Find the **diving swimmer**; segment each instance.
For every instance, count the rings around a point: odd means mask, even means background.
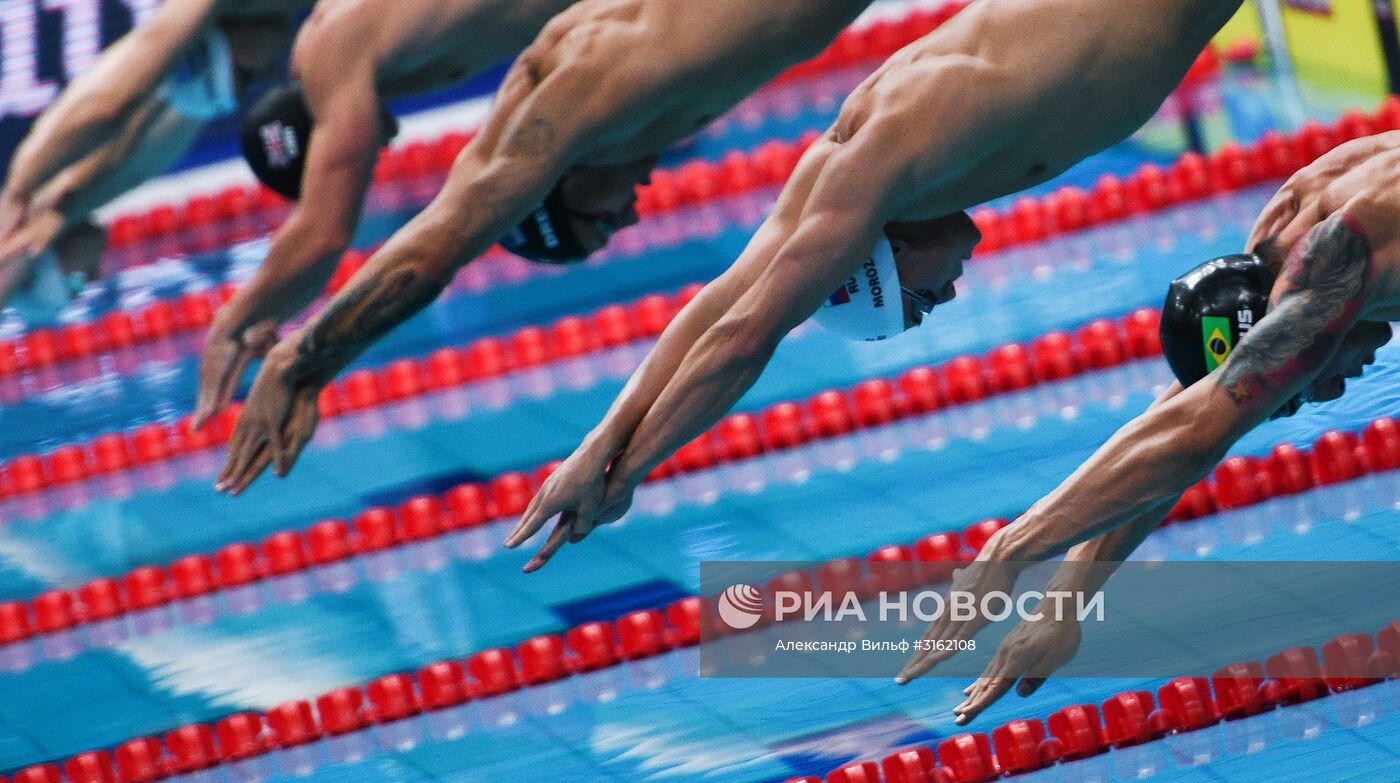
[[[1293,175],[1262,210],[1241,254],[1210,260],[1172,282],[1162,314],[1163,351],[1177,379],[1147,411],[1122,428],[1048,496],[986,542],[976,561],[954,579],[954,588],[980,595],[1007,588],[1020,568],[1069,550],[1049,589],[1094,592],[1165,517],[1188,487],[1205,477],[1243,435],[1270,418],[1294,414],[1302,404],[1336,400],[1391,337],[1390,322],[1400,316],[1400,134],[1393,131],[1344,143]],[[1079,626],[1072,616],[1057,622],[1022,623],[1007,636],[991,664],[954,711],[960,724],[969,721],[1018,683],[1017,692],[1027,696],[1078,650]],[[981,619],[965,622],[935,622],[924,635],[929,639],[969,639],[986,624]],[[899,675],[902,682],[926,673],[950,653],[917,654]],[[1075,568],[1088,561],[1110,564],[1103,568]]]
[[[695,132],[788,67],[816,55],[868,5],[867,0],[735,0],[703,4],[688,0],[583,0],[554,18],[507,72],[486,125],[458,157],[438,197],[387,242],[317,315],[270,350],[245,403],[217,488],[239,493],[271,464],[279,475],[287,474],[316,427],[316,396],[331,378],[374,341],[435,299],[459,267],[484,253],[498,239],[513,253],[544,263],[576,262],[602,247],[616,229],[635,222],[635,186],[646,179],[661,150]]]
[[[273,238],[266,258],[254,275],[217,314],[205,339],[195,416],[198,425],[228,404],[248,363],[276,342],[278,328],[322,293],[357,226],[379,150],[394,135],[397,125],[383,102],[459,84],[525,48],[551,18],[574,0],[322,0],[300,29],[292,53],[292,82],[270,91],[244,117],[242,136],[245,157],[262,183],[294,201],[293,208]]]
[[[733,266],[701,291],[673,321],[597,427],[545,483],[505,545],[519,546],[557,516],[555,529],[525,570],[538,569],[568,541],[581,541],[596,525],[616,520],[629,509],[635,488],[658,464],[723,417],[760,376],[783,336],[811,316],[846,337],[877,341],[917,325],[938,305],[954,297],[954,282],[980,235],[963,210],[1047,180],[1085,157],[1119,142],[1145,122],[1182,78],[1202,48],[1239,5],[1236,1],[1200,0],[1166,5],[1144,0],[981,0],[892,57],[849,96],[833,126],[806,152],[770,215]]]
[[[96,276],[106,234],[88,218],[94,210],[166,169],[188,149],[207,122],[233,115],[252,83],[273,78],[284,63],[294,34],[294,19],[313,3],[264,0],[166,0],[144,21],[102,52],[93,67],[75,78],[35,123],[12,157],[0,196],[0,302],[17,307],[30,325],[50,325],[86,281]]]

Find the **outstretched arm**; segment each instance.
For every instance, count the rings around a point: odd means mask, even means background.
[[[1070,614],[1058,620],[1023,621],[1001,644],[980,678],[964,692],[966,698],[953,709],[957,725],[966,725],[1015,686],[1019,696],[1027,697],[1036,692],[1051,674],[1070,660],[1077,651],[1079,637],[1078,620]],[[1045,593],[1093,594],[1099,591],[1122,564],[1161,523],[1180,497],[1174,496],[1160,502],[1121,526],[1093,539],[1071,547],[1045,589]],[[916,655],[911,660],[907,676],[916,676],[947,657],[924,660],[924,656]],[[1154,408],[1166,403],[1182,390],[1178,382],[1174,384],[1152,404]],[[934,638],[947,630],[931,630]],[[975,633],[976,629],[965,629],[964,633]]]
[[[1354,216],[1344,211],[1317,224],[1295,248],[1284,265],[1272,295],[1273,309],[1246,335],[1221,369],[1156,405],[1122,428],[1056,489],[985,544],[977,560],[956,577],[953,588],[982,595],[994,590],[1009,590],[1018,566],[1045,560],[1086,541],[1100,537],[1078,553],[1084,558],[1119,560],[1132,550],[1190,486],[1204,477],[1240,437],[1265,420],[1306,387],[1324,369],[1362,312],[1373,283],[1370,250]],[[970,639],[987,623],[983,618],[967,622],[937,621],[925,637],[952,640]],[[902,683],[925,673],[950,654],[916,654],[897,679]]]
[[[983,677],[965,692],[966,700],[953,709],[961,726],[1006,692],[1027,670],[1035,668],[1037,673],[1067,662],[1054,657],[1061,654],[1072,655],[1078,639],[1077,627],[1068,630],[1063,624],[1047,630],[1049,623],[1042,621],[1005,639]],[[1048,589],[1095,592],[1116,568],[1164,518],[1178,498],[1174,497],[1154,504],[1123,526],[1071,548],[1065,562],[1052,579]],[[955,572],[953,589],[975,593],[1011,589],[1023,563],[1007,562],[1001,557],[1002,530],[981,548],[974,563]],[[988,622],[980,616],[967,620],[953,620],[945,615],[929,625],[922,637],[927,640],[963,641],[972,639]],[[954,655],[956,650],[933,644],[927,649],[916,651],[896,678],[900,685],[920,676]],[[1183,391],[1175,381],[1151,405],[1148,411],[1159,409]],[[1044,681],[1029,678],[1021,687],[1021,695],[1029,695]],[[1100,568],[1085,568],[1071,563],[1099,562],[1115,564]],[[1064,649],[1066,641],[1074,641],[1069,649]],[[1013,526],[1023,523],[1024,515]]]
[[[831,152],[806,204],[795,231],[753,283],[692,346],[672,378],[647,411],[613,467],[620,481],[634,484],[674,452],[717,422],[753,386],[785,334],[809,318],[869,253],[889,218],[889,206],[905,169],[898,159],[878,151],[879,133],[872,132]]]
[[[308,142],[301,196],[271,242],[267,257],[252,278],[219,312],[206,337],[195,416],[198,424],[228,404],[248,362],[271,347],[281,324],[313,302],[329,280],[358,223],[379,148],[383,142],[379,102],[370,60],[333,57],[328,61],[312,60],[299,73],[308,104],[316,122]],[[349,52],[342,42],[317,52]],[[299,39],[298,47],[310,45]]]
[[[598,74],[571,68],[558,69],[536,85],[528,56],[515,64],[500,93],[500,107],[486,128],[459,156],[442,190],[424,210],[396,233],[318,314],[271,349],[253,385],[230,446],[227,461],[215,486],[222,491],[241,492],[271,463],[279,475],[286,475],[316,426],[316,397],[327,382],[374,342],[438,297],[458,267],[483,253],[529,209],[541,201],[571,163],[576,146],[606,114],[597,93],[590,93]]]
[[[179,115],[156,96],[148,96],[142,104],[131,112],[121,133],[48,180],[30,199],[21,221],[9,235],[0,241],[0,303],[6,302],[16,286],[25,280],[31,262],[55,243],[64,231],[88,218],[94,210],[158,172],[165,170],[191,143],[204,124]]]
[[[1239,438],[1272,415],[1317,378],[1361,314],[1372,285],[1371,253],[1356,219],[1345,210],[1317,224],[1290,254],[1275,285],[1272,310],[1241,342],[1221,369],[1124,427],[1048,497],[1037,503],[1020,522],[999,533],[997,556],[1004,560],[1039,561],[1135,518],[1157,504],[1175,498],[1207,474]]]
[[[178,56],[208,20],[220,0],[166,0],[146,23],[135,29],[104,51],[92,69],[77,77],[39,119],[13,156],[4,190],[0,192],[0,237],[4,237],[18,225],[30,199],[56,174],[84,158],[112,138],[120,135],[128,120],[128,116],[152,92]]]
[[[745,295],[769,266],[795,228],[822,166],[836,145],[820,140],[804,155],[774,207],[734,265],[709,284],[676,315],[595,428],[543,486],[504,543],[512,549],[530,538],[556,515],[565,514],[539,555],[527,564],[526,571],[538,569],[569,537],[577,541],[592,528],[587,521],[598,513],[597,525],[612,521],[626,509],[600,509],[608,466],[626,446],[640,422],[672,379],[695,343]]]
[[[518,547],[557,514],[556,528],[525,570],[541,568],[566,542],[581,540],[598,524],[614,521],[629,508],[634,487],[659,463],[721,418],[756,380],[784,335],[811,315],[870,250],[882,230],[908,158],[890,152],[890,139],[873,127],[861,132],[860,140],[839,144],[829,138],[818,142],[805,156],[799,179],[785,187],[786,207],[780,220],[766,225],[734,275],[724,277],[712,300],[701,305],[709,312],[677,329],[665,357],[615,405],[603,427],[602,447],[549,480],[506,543]]]

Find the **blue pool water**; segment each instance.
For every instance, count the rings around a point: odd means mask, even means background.
[[[509,521],[192,601],[0,648],[0,771],[289,700],[674,600],[697,590],[701,560],[816,560],[850,556],[1025,508],[1057,483],[1164,387],[1169,375],[1160,361],[1145,361],[642,488],[632,515],[566,551],[538,575],[519,573],[530,553],[499,548]],[[956,734],[949,712],[963,683],[932,680],[901,689],[884,680],[753,681],[698,678],[694,651],[685,650],[191,776],[203,780],[445,781],[550,780],[766,781],[812,773]],[[312,523],[562,457],[597,420],[649,346],[642,343],[325,422],[290,480],[264,480],[237,500],[214,494],[210,486],[221,454],[206,453],[0,506],[0,600],[16,599]],[[737,407],[747,410],[1017,341],[1159,303],[1167,280],[1204,258],[1238,249],[1272,187],[1263,187],[979,259],[929,326],[883,344],[851,344],[806,325],[784,342],[767,373]],[[613,253],[580,268],[540,274],[510,260],[484,262],[515,282],[459,286],[361,360],[369,366],[709,279],[737,255],[772,193],[670,216],[632,228],[649,250]],[[1390,683],[1031,775],[1027,780],[1400,780],[1400,695]],[[1159,531],[1142,547],[1141,557],[1185,559],[1389,559],[1400,550],[1400,477],[1384,474]],[[7,457],[183,414],[194,395],[195,346],[177,342],[55,379],[10,378],[0,408],[0,453]],[[1395,408],[1400,347],[1390,346],[1343,400],[1261,428],[1235,449],[1255,455],[1284,440],[1304,444],[1330,428],[1355,428]],[[94,310],[245,276],[264,242],[125,275],[87,299]],[[821,127],[836,109],[834,100],[817,100],[790,114],[732,118],[685,153],[704,157]],[[1031,699],[1007,698],[978,720],[978,730],[1158,682],[1052,681]],[[1083,183],[1163,155],[1130,142],[1077,168],[1062,181]],[[370,219],[358,244],[368,247],[405,218],[396,212]]]

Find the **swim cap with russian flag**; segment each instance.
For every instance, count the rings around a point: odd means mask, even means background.
[[[853,340],[875,341],[887,339],[903,332],[906,326],[905,313],[900,281],[893,250],[889,240],[882,235],[867,259],[842,287],[836,291],[813,317],[824,328]]]
[[[1268,267],[1255,254],[1237,254],[1211,259],[1171,282],[1162,312],[1161,337],[1164,356],[1183,387],[1193,384],[1224,363],[1241,340],[1267,313],[1273,280]]]

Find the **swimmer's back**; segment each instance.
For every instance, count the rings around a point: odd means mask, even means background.
[[[1153,0],[984,0],[974,3],[933,33],[903,49],[854,92],[833,129],[840,141],[856,133],[869,117],[878,116],[911,128],[920,124],[933,127],[909,135],[934,142],[906,150],[916,169],[910,178],[928,191],[933,201],[900,218],[910,220],[947,214],[1050,179],[1077,161],[1119,142],[1151,117],[1217,29],[1239,4],[1236,0],[1184,0],[1166,4]],[[966,159],[960,155],[954,168],[939,143],[958,144],[957,140],[937,135],[940,124],[966,137]],[[1070,35],[1024,35],[1024,28],[1049,31],[1070,25]],[[986,117],[987,127],[966,128],[961,117]],[[958,181],[962,172],[975,173],[975,179]]]
[[[632,110],[615,112],[608,129],[587,154],[588,162],[605,163],[635,160],[639,149],[650,151],[690,134],[785,68],[817,53],[868,4],[865,0],[728,0],[724,2],[695,2],[691,0],[583,0],[554,18],[516,64],[538,84],[562,69],[593,69],[595,78],[585,79],[596,90],[616,92],[624,98],[604,102]]]

